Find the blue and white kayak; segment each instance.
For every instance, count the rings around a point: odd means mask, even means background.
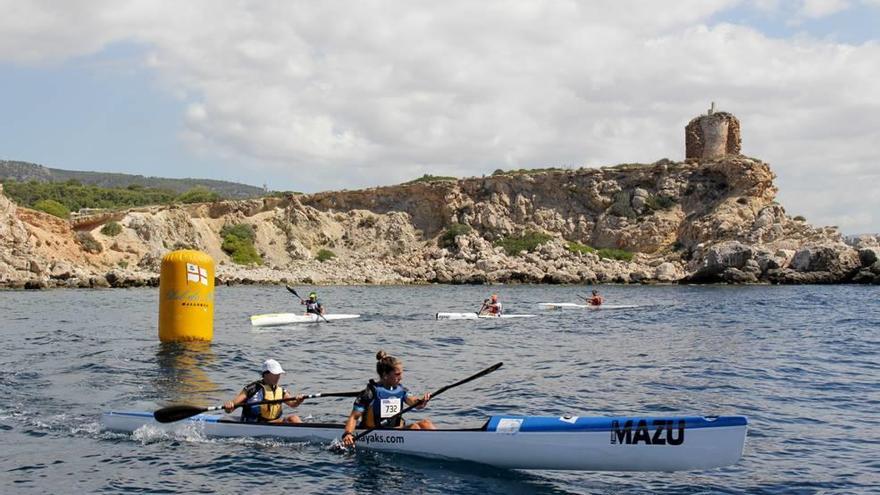
[[[270,314],[254,315],[250,317],[252,326],[275,326],[299,323],[318,323],[328,321],[359,318],[361,315],[353,314],[330,314],[322,315],[299,313],[280,313],[278,314]]]
[[[488,319],[504,319],[531,318],[537,316],[530,314],[507,314],[497,315],[484,313],[482,314],[478,314],[474,312],[461,313],[447,312],[438,312],[435,316],[437,320],[465,320]]]
[[[553,417],[500,415],[490,417],[481,427],[432,430],[379,429],[358,440],[358,448],[435,458],[471,461],[503,468],[526,469],[604,471],[665,471],[709,469],[734,464],[741,458],[747,431],[747,418],[743,416],[697,417],[581,417],[573,416]],[[132,432],[143,429],[191,434],[194,430],[207,437],[269,437],[298,441],[331,442],[341,437],[344,425],[321,423],[282,424],[278,425],[242,423],[230,416],[200,415],[174,423],[157,423],[150,412],[109,412],[102,415],[104,429],[120,432]]]

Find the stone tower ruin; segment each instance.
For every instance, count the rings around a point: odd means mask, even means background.
[[[714,159],[729,155],[738,155],[741,151],[740,121],[732,114],[725,112],[716,112],[714,101],[711,106],[706,115],[701,115],[691,120],[686,127],[685,131],[686,159],[694,158],[699,159]]]

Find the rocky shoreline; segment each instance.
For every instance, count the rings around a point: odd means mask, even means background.
[[[178,206],[149,207],[114,213],[122,232],[112,236],[101,233],[104,222],[72,224],[47,214],[19,207],[0,193],[0,288],[123,287],[157,285],[160,257],[173,249],[188,248],[203,250],[215,258],[217,284],[283,283],[314,284],[485,284],[510,283],[594,284],[611,283],[768,283],[773,284],[880,283],[880,244],[875,236],[864,236],[850,246],[834,227],[814,228],[801,219],[791,219],[775,200],[774,174],[766,163],[739,154],[715,158],[588,169],[509,173],[470,179],[425,181],[371,189]],[[250,224],[263,265],[237,266],[221,247],[223,226]],[[525,232],[537,232],[549,239],[529,251],[509,253],[498,242]],[[629,262],[604,256],[597,248],[611,248],[633,253]],[[315,259],[320,249],[332,250],[336,257],[322,262]],[[465,232],[450,238],[449,228],[464,225]]]

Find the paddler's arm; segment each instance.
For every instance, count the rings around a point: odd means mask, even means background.
[[[230,413],[239,405],[243,403],[247,400],[247,395],[245,391],[246,390],[242,390],[235,398],[230,401],[224,402],[223,408],[225,412]]]
[[[341,439],[344,446],[350,447],[355,445],[355,436],[354,432],[357,424],[362,415],[361,411],[353,410],[346,421]]]

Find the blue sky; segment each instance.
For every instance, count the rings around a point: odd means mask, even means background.
[[[28,161],[62,169],[107,171],[171,177],[205,177],[300,191],[349,189],[402,182],[424,174],[478,176],[500,168],[600,165],[683,157],[683,126],[713,101],[743,121],[743,153],[768,161],[778,176],[779,200],[791,215],[804,215],[814,225],[838,225],[845,233],[880,232],[880,196],[877,192],[880,100],[874,81],[880,80],[880,0],[866,0],[618,2],[447,2],[442,7],[433,2],[206,2],[71,1],[45,4],[0,0],[0,9],[11,14],[0,20],[0,106],[7,117],[0,124],[0,159]]]

